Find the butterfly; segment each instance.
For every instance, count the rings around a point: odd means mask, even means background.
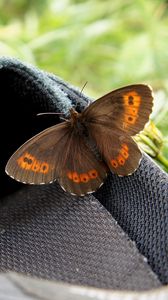
[[[28,184],[47,184],[57,180],[63,189],[74,195],[82,196],[95,191],[103,184],[109,171],[121,176],[126,176],[131,174],[138,168],[142,154],[132,137],[141,131],[149,120],[149,116],[152,110],[153,100],[152,90],[148,85],[142,84],[134,84],[114,90],[93,102],[79,114],[74,108],[70,109],[70,118],[61,123],[44,130],[27,141],[13,154],[7,163],[5,170],[7,174],[16,180]]]

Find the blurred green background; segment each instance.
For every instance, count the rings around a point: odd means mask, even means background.
[[[152,121],[143,133],[136,138],[146,152],[152,156],[161,165],[164,170],[168,171],[168,48],[168,1],[158,0],[103,0],[32,0],[0,0],[0,55],[16,57],[25,62],[31,63],[46,71],[52,72],[80,88],[87,82],[84,92],[90,96],[97,98],[114,89],[131,83],[146,83],[151,85],[154,91],[155,101],[153,113],[151,117]]]

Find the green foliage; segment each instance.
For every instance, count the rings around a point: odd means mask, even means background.
[[[85,82],[89,81],[84,92],[96,98],[113,89],[127,84],[138,83],[148,83],[153,87],[155,94],[155,106],[152,118],[155,124],[161,131],[163,135],[161,151],[164,158],[168,160],[168,102],[167,98],[168,88],[168,53],[167,49],[168,31],[168,12],[167,1],[159,0],[139,0],[135,1],[131,0],[84,0],[39,0],[35,1],[17,0],[1,0],[0,5],[0,55],[14,56],[20,59],[31,63],[47,71],[52,72],[62,77],[66,80],[82,88]]]

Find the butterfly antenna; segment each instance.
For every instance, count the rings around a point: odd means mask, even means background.
[[[37,116],[48,115],[63,115],[63,113],[49,112],[45,112],[43,113],[38,113]],[[62,117],[59,118],[65,121],[68,120]]]
[[[49,112],[44,112],[42,113],[38,113],[37,116],[46,115],[62,115],[63,113]]]
[[[86,81],[82,88],[80,93],[82,94],[82,93],[88,82],[89,81]],[[88,107],[92,102],[92,101],[88,99]]]
[[[81,90],[81,94],[82,93],[88,82],[89,81],[86,81]]]

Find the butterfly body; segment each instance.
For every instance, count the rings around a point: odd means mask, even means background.
[[[83,196],[96,190],[102,185],[109,171],[121,176],[130,175],[137,169],[141,158],[141,152],[131,136],[142,130],[149,118],[152,108],[153,97],[151,89],[148,85],[138,84],[124,87],[111,92],[89,105],[83,112],[79,113],[72,108],[70,111],[70,118],[61,124],[55,125],[43,131],[35,136],[20,147],[12,156],[7,163],[6,170],[7,174],[15,179],[24,183],[35,184],[45,184],[58,180],[63,189],[75,195]]]
[[[70,109],[70,118],[69,120],[65,120],[69,123],[70,122],[72,130],[73,128],[74,133],[81,135],[82,134],[86,134],[87,132],[87,128],[85,122],[84,122],[82,114],[77,112],[74,108]]]

